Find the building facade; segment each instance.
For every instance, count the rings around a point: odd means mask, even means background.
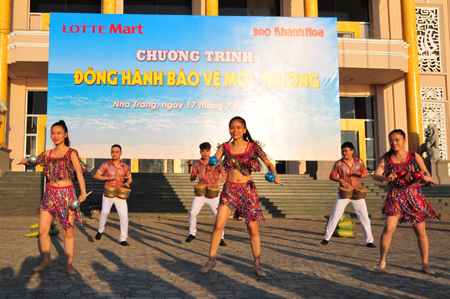
[[[355,153],[367,163],[369,170],[374,170],[377,160],[389,147],[387,135],[392,129],[403,129],[408,135],[410,149],[417,150],[424,137],[424,132],[428,125],[434,125],[439,129],[441,159],[448,160],[449,137],[449,78],[447,70],[450,55],[449,34],[450,0],[431,0],[415,1],[407,0],[251,0],[243,1],[221,0],[167,0],[163,1],[113,0],[52,1],[48,0],[0,0],[1,46],[0,95],[8,110],[2,113],[3,124],[0,130],[0,144],[12,150],[10,155],[11,171],[23,171],[24,167],[16,164],[25,156],[38,154],[44,150],[47,106],[47,86],[50,16],[51,12],[135,14],[229,15],[250,16],[319,17],[336,17],[338,21],[338,39],[341,111],[341,131],[342,141],[351,141],[358,146]],[[155,160],[134,159],[126,160],[134,172],[188,172],[187,160]],[[277,168],[281,173],[303,173],[307,171],[307,161],[278,161]],[[88,157],[94,165],[104,162],[93,157]]]

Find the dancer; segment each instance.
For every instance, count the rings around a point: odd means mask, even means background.
[[[114,144],[111,148],[111,154],[112,160],[102,164],[94,176],[95,179],[105,181],[105,187],[113,187],[120,188],[124,186],[130,188],[130,184],[132,183],[132,178],[129,166],[125,164],[121,161],[122,149],[120,145]],[[102,204],[102,209],[100,215],[98,232],[95,237],[96,240],[100,240],[104,232],[107,219],[113,204],[114,204],[118,213],[120,222],[120,245],[125,246],[129,246],[129,244],[126,240],[128,235],[128,209],[126,200],[116,197],[107,197],[103,193]],[[126,183],[123,182],[127,179]]]
[[[62,225],[64,237],[64,244],[67,261],[66,270],[69,275],[75,275],[76,272],[72,265],[74,256],[75,243],[74,232],[74,224],[82,225],[79,207],[75,210],[70,207],[70,203],[76,198],[76,192],[72,181],[76,175],[81,192],[78,199],[81,203],[86,199],[85,180],[84,182],[83,172],[87,172],[87,168],[85,164],[81,162],[77,151],[71,148],[69,139],[67,126],[62,119],[58,122],[53,124],[51,128],[51,139],[55,145],[54,149],[41,153],[38,158],[37,164],[43,168],[43,174],[47,177],[48,181],[43,199],[39,208],[39,241],[42,253],[44,259],[43,263],[34,269],[35,272],[39,272],[52,265],[51,258],[51,240],[49,234],[52,221],[57,219]],[[20,162],[25,165],[32,166],[25,157]]]
[[[229,130],[231,137],[229,141],[221,145],[215,155],[220,160],[224,157],[222,164],[227,172],[227,180],[224,184],[220,199],[220,204],[211,238],[209,259],[205,265],[201,270],[202,273],[206,273],[216,265],[216,256],[218,249],[221,235],[227,220],[233,210],[239,210],[241,214],[245,217],[245,222],[249,233],[251,246],[254,259],[254,271],[258,276],[265,277],[266,274],[260,265],[260,238],[258,228],[259,221],[264,219],[260,206],[256,188],[251,176],[252,171],[261,172],[261,164],[258,158],[262,160],[266,165],[276,176],[275,183],[281,183],[275,168],[261,148],[260,143],[253,140],[248,130],[244,119],[238,116],[231,119],[229,123]]]
[[[210,143],[206,142],[199,145],[200,149],[201,159],[195,162],[193,168],[190,178],[191,181],[195,181],[198,177],[199,180],[199,184],[205,184],[218,189],[219,184],[225,180],[227,176],[222,167],[218,164],[214,166],[209,166],[208,163],[210,156],[210,151],[211,147]],[[190,212],[189,225],[189,235],[185,241],[188,243],[195,239],[197,228],[196,230],[197,216],[206,203],[210,208],[216,220],[218,206],[219,208],[219,196],[212,198],[204,196],[199,196],[195,195]],[[224,239],[224,231],[222,231],[222,238],[220,242],[220,246],[226,246]]]
[[[403,148],[406,143],[406,134],[401,130],[397,129],[390,132],[389,137],[390,150],[380,158],[380,163],[375,172],[373,179],[379,181],[390,179],[389,188],[385,202],[381,212],[385,220],[385,224],[380,241],[380,258],[375,270],[379,271],[383,271],[386,265],[386,257],[396,226],[404,222],[411,222],[415,234],[417,238],[419,250],[422,258],[422,270],[428,274],[435,274],[434,270],[428,265],[428,240],[425,226],[425,222],[430,219],[435,219],[440,220],[438,216],[429,204],[421,190],[420,185],[414,181],[413,172],[422,172],[424,177],[424,181],[431,182],[431,177],[426,167],[422,157],[414,151],[407,151]],[[398,177],[396,175],[401,170],[407,173]]]
[[[360,178],[367,178],[368,172],[364,164],[364,161],[354,156],[354,145],[350,142],[344,142],[341,146],[341,150],[343,158],[337,161],[336,161],[330,174],[330,180],[341,183],[339,185],[345,188],[360,186]],[[351,202],[361,223],[365,238],[366,246],[372,248],[376,247],[373,242],[373,238],[372,234],[370,221],[365,199],[354,199],[342,198],[338,193],[334,209],[329,220],[324,238],[321,243],[323,245],[327,245],[346,207]]]

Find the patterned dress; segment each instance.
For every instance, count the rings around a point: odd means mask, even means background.
[[[47,184],[45,193],[43,199],[37,213],[45,211],[52,215],[53,219],[59,221],[65,230],[73,227],[69,220],[69,216],[71,213],[75,213],[75,223],[82,226],[80,209],[73,210],[70,206],[70,202],[77,198],[75,189],[73,185],[62,187],[58,187]],[[66,154],[62,157],[55,158],[51,156],[52,151],[50,151],[48,156],[44,153],[39,155],[37,164],[43,167],[43,173],[47,178],[49,182],[57,182],[61,180],[72,180],[75,178],[76,174],[71,158],[72,153],[75,153],[78,157],[78,152],[70,147]],[[83,173],[88,172],[86,164],[80,160]]]
[[[389,216],[399,216],[399,224],[408,221],[415,225],[419,224],[430,219],[440,220],[439,217],[432,208],[426,199],[419,184],[414,181],[413,177],[413,173],[420,170],[417,164],[415,151],[408,152],[406,161],[402,163],[393,163],[391,156],[384,159],[385,167],[383,175],[387,177],[391,174],[402,170],[406,170],[406,175],[400,178],[395,179],[389,183],[389,190],[383,207],[381,211],[382,215],[385,219]]]
[[[249,181],[245,183],[233,183],[228,181],[224,184],[220,199],[220,205],[226,205],[244,217],[246,225],[253,221],[265,220],[259,204],[259,200],[256,187],[253,181]],[[232,154],[231,152],[229,143],[223,144],[224,148],[224,158],[222,165],[225,170],[236,169],[240,171],[243,176],[250,176],[253,171],[257,172],[261,171],[261,164],[258,158],[266,156],[262,149],[257,143],[249,142],[244,153],[238,154]]]

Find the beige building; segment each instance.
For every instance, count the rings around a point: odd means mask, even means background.
[[[398,127],[408,133],[410,148],[416,150],[423,139],[424,130],[430,123],[438,127],[440,139],[440,155],[443,160],[448,160],[449,106],[449,78],[447,70],[450,55],[449,32],[449,18],[450,9],[448,0],[409,1],[391,0],[350,0],[344,1],[326,0],[250,0],[246,1],[218,0],[166,0],[163,5],[157,1],[117,0],[61,2],[45,0],[0,0],[1,40],[0,97],[6,103],[7,111],[2,113],[3,126],[0,131],[0,143],[12,150],[10,163],[12,171],[23,171],[24,167],[17,164],[22,157],[44,151],[46,121],[48,56],[49,48],[49,12],[60,12],[171,14],[312,17],[338,17],[338,40],[341,107],[341,128],[343,141],[353,141],[357,146],[357,154],[367,162],[368,168],[373,170],[377,160],[388,148],[387,134]],[[148,166],[150,162],[133,159],[130,163],[134,172],[144,172],[158,170],[172,172],[185,172],[184,161],[176,160],[155,162],[153,168]],[[305,163],[281,161],[277,166],[281,172],[297,173],[305,171]]]

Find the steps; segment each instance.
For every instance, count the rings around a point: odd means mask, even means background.
[[[266,218],[321,218],[325,215],[331,213],[336,199],[338,184],[331,181],[316,181],[307,175],[279,175],[284,186],[266,182],[263,175],[257,174],[252,177],[257,186],[261,207]],[[139,173],[133,175],[132,192],[128,202],[130,216],[152,217],[157,216],[184,217],[188,215],[194,195],[193,188],[195,182],[190,182],[188,174]],[[43,191],[43,179],[39,173],[29,172],[8,172],[0,181],[0,216],[35,216]],[[450,219],[450,185],[443,186],[423,187],[425,195],[436,212],[446,219]],[[380,219],[380,211],[385,198],[388,186],[368,178],[362,180],[362,184],[369,189],[366,199],[368,210],[372,218]],[[101,204],[104,182],[95,180],[89,174],[85,174],[86,189],[93,192],[81,206],[83,214],[90,214],[89,206]],[[209,207],[204,206],[198,217],[212,217]],[[355,217],[352,206],[348,205],[345,211]],[[74,182],[78,193],[78,183]]]

